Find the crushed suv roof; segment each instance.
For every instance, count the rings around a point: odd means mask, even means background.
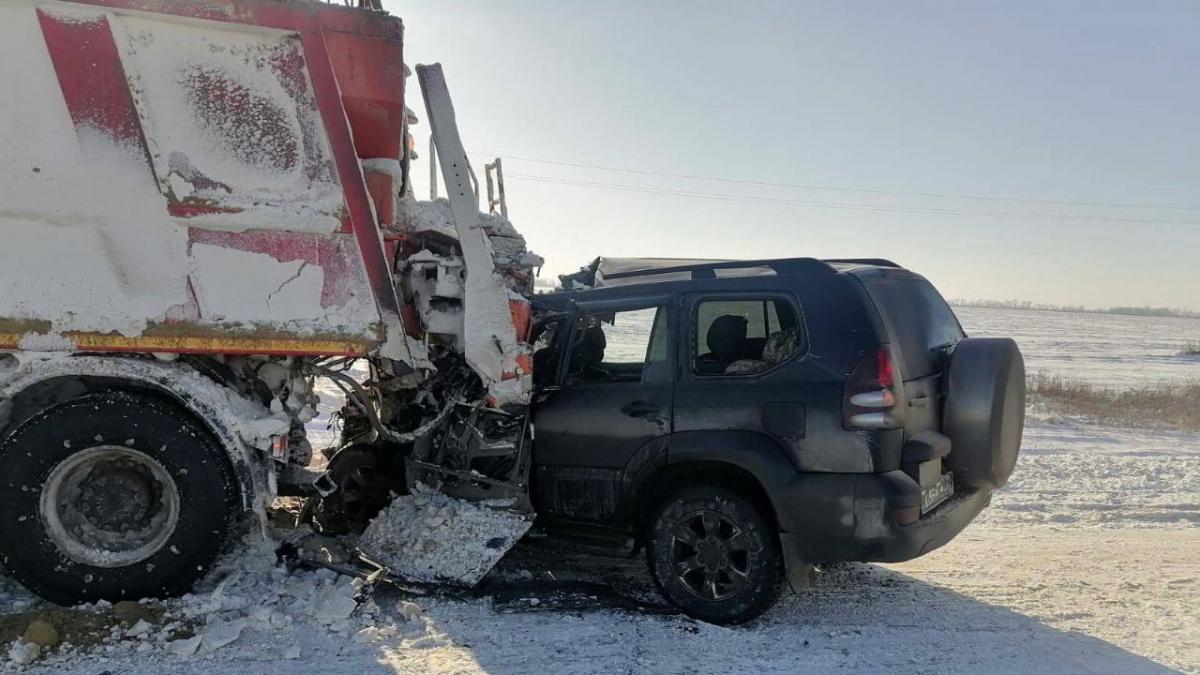
[[[612,258],[600,257],[574,274],[560,276],[563,290],[574,290],[687,280],[705,278],[763,276],[819,270],[844,272],[866,267],[900,268],[896,263],[885,259],[841,259],[789,258],[754,260],[664,258]]]

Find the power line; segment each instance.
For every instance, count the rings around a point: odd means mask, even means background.
[[[1071,222],[1101,222],[1117,224],[1148,224],[1200,226],[1200,221],[1102,216],[960,209],[890,205],[868,205],[852,203],[787,199],[746,195],[681,190],[557,177],[510,173],[505,178],[535,182],[647,194],[654,194],[737,202],[774,204],[787,206],[884,212],[964,216],[978,216]]]
[[[1200,207],[1133,203],[1076,201],[1011,197],[1000,197],[968,194],[893,190],[782,182],[658,171],[598,165],[572,161],[542,159],[490,153],[469,153],[483,157],[493,157],[500,156],[506,159],[541,164],[641,175],[717,182],[721,183],[820,191],[826,191],[895,196],[900,196],[997,202],[1007,202],[1067,206],[1188,211],[1200,211]]]

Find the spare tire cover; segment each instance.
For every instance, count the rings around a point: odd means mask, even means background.
[[[1015,465],[1021,444],[1025,410],[1025,371],[1023,358],[1015,341],[1008,338],[967,338],[959,342],[955,348],[948,367],[943,422],[944,433],[952,440],[951,452],[946,461],[954,472],[956,484],[977,488],[998,488],[1006,483]]]

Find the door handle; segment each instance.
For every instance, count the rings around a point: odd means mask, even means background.
[[[632,417],[649,417],[657,414],[662,410],[659,406],[647,401],[635,401],[621,408],[622,412]]]

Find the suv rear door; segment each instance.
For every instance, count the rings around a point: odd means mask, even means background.
[[[843,376],[811,352],[805,314],[795,293],[782,290],[751,290],[743,291],[718,291],[688,294],[681,321],[686,327],[679,346],[675,425],[677,440],[691,434],[722,434],[729,461],[739,461],[738,433],[767,437],[788,454],[795,465],[810,471],[849,472],[871,470],[870,455],[847,443],[841,428],[840,402],[843,392]]]
[[[930,282],[918,275],[904,270],[888,270],[882,274],[862,280],[879,314],[887,335],[883,338],[888,341],[904,382],[904,399],[908,405],[905,425],[907,436],[922,430],[940,430],[941,390],[941,376],[947,362],[948,350],[965,336],[960,324],[950,307]]]
[[[556,383],[542,388],[535,403],[534,486],[540,512],[562,518],[599,522],[610,520],[622,502],[625,470],[636,455],[662,452],[672,428],[674,375],[674,309],[678,301],[672,296],[599,303],[580,303],[566,320],[559,349],[563,354]]]

